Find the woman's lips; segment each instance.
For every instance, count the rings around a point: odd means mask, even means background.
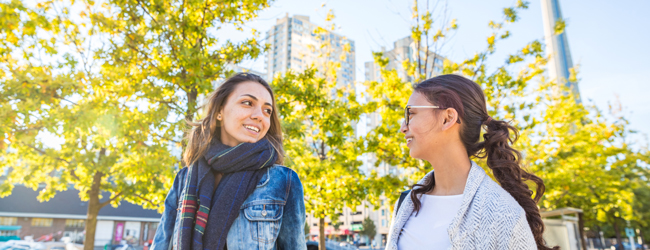
[[[260,128],[256,127],[257,126],[247,125],[242,126],[249,132],[253,134],[254,135],[258,135],[260,131]]]

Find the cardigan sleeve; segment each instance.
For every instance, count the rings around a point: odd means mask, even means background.
[[[386,245],[386,249],[396,249],[397,245],[397,238],[393,237],[396,232],[394,231],[398,230],[395,227],[396,220],[397,214],[397,209],[399,201],[397,200],[393,208],[392,217],[390,221],[391,221],[389,227],[389,233],[387,239]]]

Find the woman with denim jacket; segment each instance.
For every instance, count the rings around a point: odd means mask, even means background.
[[[229,249],[307,249],[304,236],[305,214],[302,185],[296,173],[281,165],[283,161],[282,134],[272,90],[265,80],[255,74],[241,73],[228,79],[211,94],[203,107],[205,114],[202,119],[194,123],[190,123],[193,127],[188,134],[188,144],[182,160],[188,166],[179,171],[165,201],[165,209],[153,241],[152,250],[176,249],[180,250]]]

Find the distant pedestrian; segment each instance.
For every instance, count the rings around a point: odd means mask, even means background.
[[[255,74],[241,73],[228,79],[208,97],[201,120],[189,123],[194,127],[188,133],[187,146],[182,158],[186,167],[180,170],[166,198],[164,211],[152,245],[152,250],[166,250],[279,249],[307,249],[304,235],[305,211],[302,185],[296,173],[292,170],[280,165],[283,161],[282,131],[272,90],[265,80]]]
[[[387,242],[386,250],[441,249],[452,249],[465,250],[470,249],[491,250],[514,249],[548,249],[542,237],[544,227],[537,204],[545,189],[542,179],[520,167],[521,154],[511,146],[519,132],[506,121],[495,120],[487,112],[485,95],[477,83],[458,75],[442,75],[424,81],[416,85],[405,109],[405,117],[400,129],[405,136],[411,157],[428,161],[434,169],[421,179],[396,207]],[[499,184],[493,181],[470,157],[486,159],[487,166]],[[534,197],[526,182],[535,183],[536,191]]]

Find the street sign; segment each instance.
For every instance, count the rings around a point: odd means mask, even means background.
[[[635,234],[634,229],[630,228],[625,228],[625,232],[628,237],[635,237]]]

